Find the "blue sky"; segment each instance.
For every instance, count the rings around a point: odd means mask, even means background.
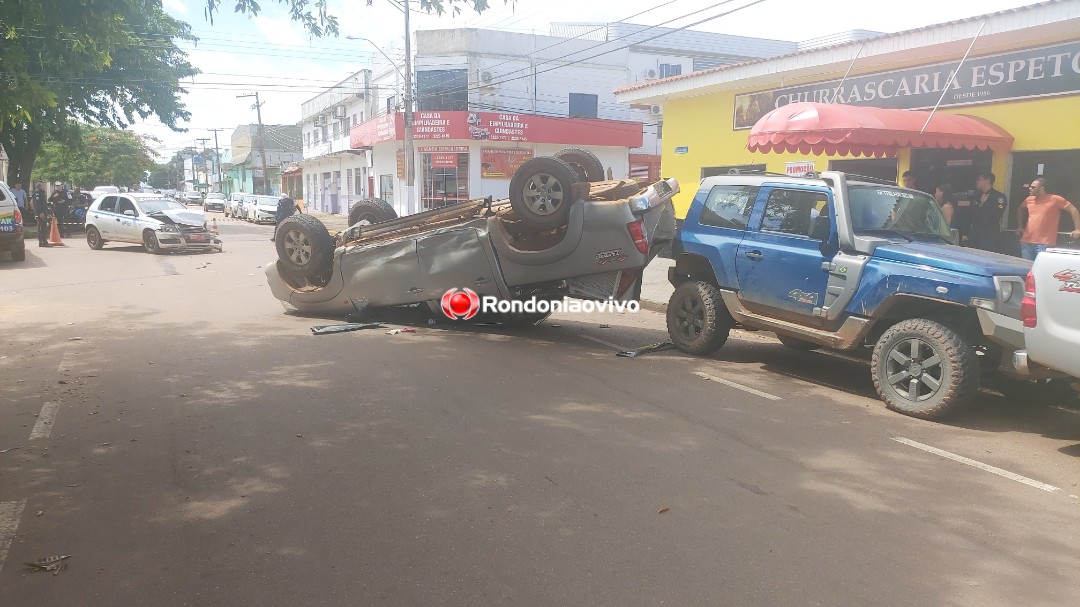
[[[227,0],[211,25],[205,17],[203,0],[162,0],[167,12],[189,23],[200,40],[197,45],[184,44],[192,63],[204,73],[188,82],[185,102],[192,116],[185,133],[175,133],[151,119],[132,126],[133,130],[161,139],[160,153],[166,158],[198,138],[214,136],[206,129],[223,128],[218,138],[224,148],[234,127],[256,121],[251,99],[236,99],[236,95],[260,91],[265,124],[294,124],[300,120],[300,104],[359,69],[370,67],[376,52],[367,41],[344,39],[345,35],[367,37],[376,42],[392,57],[401,57],[404,32],[403,13],[388,0],[376,0],[369,8],[364,0],[329,0],[330,12],[340,19],[342,37],[310,40],[299,24],[290,21],[284,7],[275,0],[263,0],[259,18],[235,13]],[[700,30],[777,39],[802,40],[851,29],[893,32],[1030,4],[1031,0],[910,0],[900,3],[860,0],[766,0],[762,3],[696,27]],[[413,13],[412,30],[469,27],[546,32],[551,21],[618,21],[649,9],[654,9],[629,21],[651,26],[684,15],[668,27],[676,27],[752,2],[739,0],[707,10],[720,0],[519,0],[512,6],[491,0],[493,8],[481,15],[473,13],[439,17]]]

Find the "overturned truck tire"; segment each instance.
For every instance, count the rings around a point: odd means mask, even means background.
[[[358,224],[369,225],[390,221],[397,218],[396,212],[392,206],[384,200],[377,198],[368,198],[360,201],[353,206],[349,213],[348,222],[350,227]]]
[[[330,270],[333,262],[334,241],[324,225],[315,217],[305,214],[297,214],[284,219],[277,227],[276,248],[280,262],[293,273],[311,281],[316,281]]]
[[[536,157],[525,162],[514,172],[510,185],[509,197],[513,211],[524,224],[538,231],[554,229],[566,224],[570,208],[574,202],[570,187],[579,180],[576,170],[564,161],[554,157]]]
[[[605,172],[603,164],[593,153],[585,149],[570,147],[557,152],[553,156],[569,164],[575,170],[580,182],[594,182],[605,181]]]

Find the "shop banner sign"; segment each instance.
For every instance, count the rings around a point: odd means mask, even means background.
[[[402,149],[398,149],[396,156],[396,174],[398,179],[406,179],[405,160],[405,151]]]
[[[533,157],[533,150],[508,148],[490,148],[486,147],[481,149],[481,176],[485,178],[510,178],[514,172],[525,162]]]
[[[436,153],[431,155],[431,166],[434,168],[458,168],[458,155],[455,153]]]
[[[814,171],[815,167],[814,161],[797,161],[795,162],[787,162],[785,166],[785,174],[791,176],[801,176]]]
[[[841,84],[840,80],[783,88],[736,96],[734,107],[734,126],[735,130],[751,128],[759,119],[772,110],[787,104],[801,102],[830,103],[900,109],[925,109],[934,107],[960,62],[956,61],[849,78]],[[1076,93],[1080,92],[1080,40],[1063,44],[968,59],[949,85],[941,106],[956,106]]]
[[[643,140],[643,127],[641,122],[543,116],[512,113],[447,111],[443,112],[413,112],[413,138],[418,141],[459,140],[523,142],[626,147],[641,147]],[[404,122],[401,114],[378,117],[352,127],[350,134],[351,146],[354,150],[369,147],[381,142],[404,139]]]

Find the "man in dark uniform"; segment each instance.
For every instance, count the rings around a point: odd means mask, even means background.
[[[32,194],[31,203],[36,218],[39,247],[51,247],[48,241],[50,226],[49,222],[52,215],[44,182],[38,182],[35,189]]]
[[[283,193],[279,198],[275,214],[275,224],[274,231],[270,239],[272,241],[276,241],[276,234],[278,225],[285,219],[295,213],[297,209],[295,201],[289,196]]]
[[[966,214],[967,220],[961,222],[960,227],[963,245],[989,251],[995,251],[998,247],[1001,229],[1001,220],[1007,206],[1007,198],[1003,193],[993,188],[996,176],[992,173],[980,173],[976,179],[976,190],[970,193],[971,202]]]

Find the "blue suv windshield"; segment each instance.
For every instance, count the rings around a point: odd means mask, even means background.
[[[952,241],[950,229],[935,199],[923,193],[885,186],[849,186],[848,196],[853,228],[856,233],[895,233],[911,240],[918,238],[928,238]]]

